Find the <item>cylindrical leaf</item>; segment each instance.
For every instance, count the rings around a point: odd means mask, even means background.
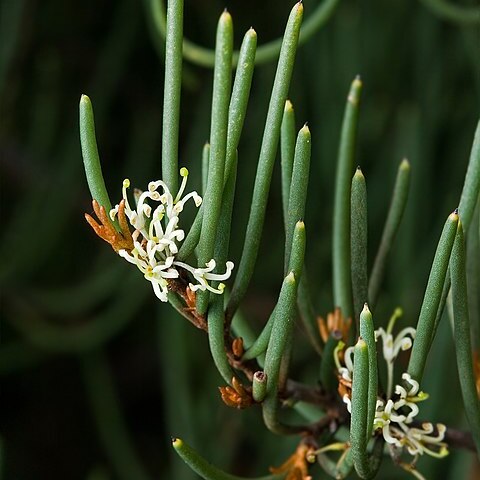
[[[348,318],[353,316],[352,296],[350,266],[350,194],[354,160],[360,97],[362,88],[362,81],[357,77],[352,83],[347,101],[343,120],[337,164],[333,222],[333,243],[332,241],[334,305],[341,308],[343,315]]]

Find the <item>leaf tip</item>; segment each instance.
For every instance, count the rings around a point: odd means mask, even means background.
[[[307,121],[301,129],[300,132],[301,133],[305,136],[310,137],[310,130],[308,126],[308,122]]]
[[[303,220],[298,220],[295,226],[295,228],[298,230],[302,230],[300,229],[304,230],[305,228],[305,224]]]
[[[176,437],[171,436],[173,437],[171,437],[172,446],[176,449],[180,448],[183,444],[182,440]]]
[[[406,170],[410,170],[410,163],[408,159],[407,158],[403,158],[400,164],[400,169]]]

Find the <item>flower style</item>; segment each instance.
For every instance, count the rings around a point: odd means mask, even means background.
[[[441,424],[434,425],[430,423],[417,424],[413,425],[415,417],[419,414],[418,403],[427,399],[428,395],[420,390],[420,384],[407,373],[402,373],[402,383],[396,385],[392,392],[393,376],[393,364],[400,351],[409,350],[412,346],[412,341],[416,333],[415,329],[410,327],[403,329],[394,339],[392,332],[395,321],[401,315],[401,311],[397,310],[390,321],[387,330],[380,328],[375,331],[375,341],[382,339],[382,351],[387,367],[388,385],[386,398],[377,398],[373,428],[374,433],[380,431],[386,442],[394,448],[405,449],[411,455],[416,457],[425,453],[438,458],[445,457],[448,453],[447,445],[443,442],[446,430],[445,425]],[[339,352],[344,347],[340,343],[334,353],[339,379],[339,390],[347,409],[351,414],[351,390],[345,387],[351,386],[353,370],[353,362],[352,357],[354,348],[350,347],[345,350],[344,357],[344,366],[340,363]]]
[[[151,284],[155,294],[161,301],[166,302],[168,298],[169,281],[180,277],[180,269],[190,272],[197,283],[190,283],[189,287],[192,292],[209,290],[213,293],[223,294],[224,284],[220,283],[215,287],[209,281],[219,282],[229,278],[234,266],[233,262],[226,262],[226,270],[224,274],[212,273],[216,266],[216,262],[213,258],[203,267],[195,267],[176,260],[180,243],[185,239],[185,231],[179,227],[179,216],[188,200],[192,199],[197,208],[202,204],[202,198],[194,191],[183,196],[189,171],[183,167],[180,171],[182,181],[178,194],[174,198],[166,184],[161,180],[149,182],[147,191],[134,191],[136,208],[132,208],[128,200],[127,191],[130,186],[129,178],[123,181],[122,192],[123,200],[111,210],[108,219],[104,207],[99,207],[94,199],[94,210],[102,224],[97,224],[90,215],[86,215],[87,221],[101,238],[108,242],[120,256],[137,267]],[[117,217],[122,232],[117,232],[113,223]],[[155,208],[148,202],[159,202]],[[129,224],[135,230],[130,233]]]
[[[375,340],[377,341],[380,336],[383,342],[382,349],[384,358],[387,364],[387,379],[388,383],[387,388],[387,397],[390,398],[392,393],[393,371],[393,364],[400,351],[405,351],[410,349],[413,344],[412,339],[414,339],[417,331],[412,327],[408,327],[401,330],[394,340],[392,333],[393,328],[396,321],[402,314],[402,309],[397,308],[391,318],[386,331],[382,327],[375,331]]]

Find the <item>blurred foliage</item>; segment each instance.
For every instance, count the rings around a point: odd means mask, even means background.
[[[153,297],[150,287],[100,243],[83,220],[83,212],[91,210],[89,193],[83,177],[78,132],[78,98],[87,91],[95,105],[97,135],[107,186],[113,201],[119,200],[121,181],[128,175],[136,186],[160,176],[163,73],[161,40],[155,36],[142,1],[128,0],[71,1],[6,0],[0,8],[1,198],[5,226],[1,238],[2,342],[0,349],[3,406],[1,414],[2,478],[24,480],[147,478],[191,479],[196,477],[172,455],[169,435],[181,435],[213,462],[239,474],[252,475],[280,463],[294,450],[294,440],[275,437],[264,429],[258,409],[233,413],[221,401],[216,387],[222,382],[211,361],[205,337]],[[319,315],[332,311],[331,263],[331,224],[335,163],[345,96],[353,76],[361,74],[364,84],[357,158],[367,179],[371,257],[379,241],[398,164],[405,155],[412,164],[411,194],[375,316],[386,321],[395,307],[401,304],[407,319],[417,316],[433,255],[444,219],[458,202],[480,105],[479,27],[445,22],[415,0],[343,0],[331,20],[299,50],[290,95],[300,127],[307,120],[312,134],[312,164],[306,216],[308,265]],[[269,0],[186,0],[185,35],[199,44],[213,47],[216,19],[225,6],[233,15],[237,49],[244,32],[253,24],[261,44],[281,35],[292,2]],[[232,237],[231,257],[237,264],[240,254],[267,104],[276,62],[257,67],[243,136]],[[259,331],[270,310],[282,278],[280,171],[277,163],[258,264],[243,313]],[[191,187],[200,189],[201,150],[208,135],[212,71],[186,63],[181,110],[180,165],[189,166]],[[423,415],[450,424],[463,424],[449,323],[443,322],[427,368],[439,373],[426,376],[424,389],[432,395]],[[468,478],[469,454],[455,451],[443,462],[420,461],[427,478]],[[302,379],[314,379],[318,369],[301,348],[294,352],[294,365]],[[391,473],[384,461],[382,478],[403,478],[402,472]],[[306,19],[318,0],[305,0]],[[118,460],[130,464],[120,475]]]

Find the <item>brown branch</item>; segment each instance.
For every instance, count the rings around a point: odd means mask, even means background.
[[[321,419],[314,423],[298,427],[298,432],[307,437],[316,438],[327,429],[334,431],[341,425],[349,423],[349,416],[345,407],[337,395],[326,392],[319,386],[312,386],[288,379],[284,390],[279,394],[279,398],[285,401],[289,400],[294,402],[301,401],[321,407],[326,413]],[[225,345],[227,358],[232,368],[243,372],[249,381],[252,381],[255,371],[260,370],[255,360],[244,362],[234,354],[232,347],[234,339],[230,331],[230,323],[225,324]],[[471,433],[453,428],[447,427],[445,435],[445,441],[451,448],[463,448],[476,453],[476,449]],[[199,317],[192,305],[192,297],[188,294],[177,290],[187,305],[181,314],[193,324],[205,331],[209,330],[204,316]],[[423,421],[414,421],[413,425],[421,425]]]
[[[463,448],[471,451],[475,453],[476,449],[473,439],[472,434],[469,432],[447,427],[445,435],[445,440],[449,447],[458,448]]]

